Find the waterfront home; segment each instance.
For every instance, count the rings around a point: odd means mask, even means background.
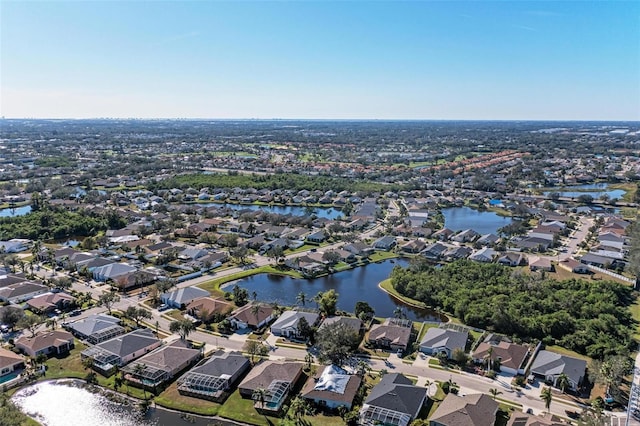
[[[332,408],[334,409],[343,406],[350,410],[362,381],[361,377],[357,375],[350,375],[343,369],[334,365],[329,365],[324,368],[321,373],[308,379],[302,390],[301,397],[321,407]]]
[[[255,407],[259,409],[276,413],[279,412],[286,399],[296,386],[302,375],[302,363],[263,360],[252,369],[238,386],[240,395],[244,398],[252,398],[255,390],[260,389],[264,389],[268,392],[263,405],[257,401]]]
[[[125,333],[125,329],[120,324],[120,319],[106,314],[101,313],[90,316],[82,320],[71,323],[63,326],[78,338],[94,345],[110,339],[117,336]]]
[[[179,378],[177,382],[177,389],[180,394],[212,401],[217,402],[223,402],[244,373],[250,369],[250,361],[239,352],[226,352],[219,350],[207,359],[203,360]]]
[[[361,336],[364,330],[364,325],[362,321],[358,318],[353,317],[337,316],[332,316],[334,317],[329,317],[324,320],[319,327],[319,329],[335,323],[343,324],[347,327],[354,331],[357,335]]]
[[[183,309],[194,300],[205,297],[210,296],[209,292],[194,286],[181,288],[171,292],[163,293],[160,297],[161,301],[167,305],[179,309]]]
[[[449,248],[446,246],[438,242],[429,245],[425,247],[425,249],[420,253],[429,260],[435,261],[439,260]]]
[[[1,378],[14,372],[15,371],[22,370],[24,367],[24,360],[23,356],[15,353],[7,349],[0,347],[0,378]]]
[[[374,252],[374,249],[370,246],[363,242],[355,242],[353,243],[347,244],[342,248],[357,256],[367,256]]]
[[[426,247],[426,243],[421,240],[417,239],[412,241],[411,241],[401,246],[401,250],[404,252],[414,254],[418,253],[424,249]]]
[[[464,351],[467,343],[468,335],[468,331],[460,331],[444,328],[429,328],[422,339],[419,346],[419,351],[426,354],[435,356],[440,353],[446,354],[447,358],[451,359],[455,350],[460,350]]]
[[[496,421],[496,415],[499,407],[497,402],[493,400],[490,396],[483,394],[475,394],[460,396],[449,393],[434,412],[431,416],[429,426],[493,426]]]
[[[56,356],[68,354],[70,350],[74,348],[74,336],[69,332],[58,330],[49,331],[41,332],[33,336],[22,336],[15,341],[15,346],[24,353],[34,358],[41,354],[49,356],[52,355]]]
[[[490,358],[492,362],[499,362],[501,372],[514,375],[521,374],[525,374],[526,363],[529,352],[529,348],[523,345],[516,344],[511,342],[507,339],[497,335],[491,334],[480,343],[472,355],[473,361],[477,364],[486,363]]]
[[[282,313],[273,323],[270,328],[272,334],[276,336],[280,336],[292,339],[298,339],[302,338],[299,331],[299,326],[301,319],[305,319],[309,327],[314,327],[320,318],[319,314],[312,312],[306,312],[290,310]]]
[[[225,317],[232,311],[233,305],[225,300],[208,297],[202,297],[193,300],[187,305],[186,310],[188,314],[204,322],[208,322],[217,317]]]
[[[375,241],[372,246],[376,250],[389,251],[396,247],[397,243],[395,237],[391,236],[384,236]]]
[[[467,229],[460,232],[452,237],[451,240],[454,241],[461,243],[467,243],[472,242],[479,237],[481,235],[472,229]]]
[[[201,358],[202,354],[201,350],[192,348],[189,342],[179,339],[165,346],[162,346],[123,367],[121,371],[125,372],[125,378],[131,382],[154,388],[163,384],[169,381],[178,374],[187,368],[193,365]]]
[[[531,367],[530,371],[533,376],[549,382],[554,386],[557,386],[558,377],[563,374],[567,376],[569,384],[569,390],[576,391],[582,383],[584,379],[587,366],[587,362],[585,360],[563,355],[545,350],[538,351],[538,353]]]
[[[371,391],[359,412],[360,425],[373,425],[382,424],[392,426],[407,426],[412,420],[416,418],[424,405],[427,398],[427,389],[422,387],[415,386],[411,380],[402,374],[396,373],[384,375],[381,380]]]
[[[257,329],[269,323],[273,318],[274,311],[271,306],[260,304],[256,313],[252,311],[253,304],[247,304],[233,312],[229,319],[230,322],[233,328],[237,330],[241,330],[249,328],[253,329]]]
[[[147,329],[138,329],[129,333],[104,341],[81,352],[82,359],[91,358],[93,362],[93,368],[107,376],[113,373],[116,367],[121,367],[134,360],[143,356],[161,345],[162,341],[157,338],[151,330]]]
[[[406,351],[407,348],[411,339],[412,327],[411,321],[407,321],[407,323],[399,323],[388,318],[383,324],[377,324],[372,326],[368,336],[368,342],[376,347],[385,349]]]

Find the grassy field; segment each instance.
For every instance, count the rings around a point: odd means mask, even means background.
[[[391,283],[391,279],[386,279],[379,284],[379,287],[393,296],[398,299],[409,305],[421,308],[428,308],[424,303],[408,297],[402,295],[396,291],[393,287]]]
[[[584,355],[579,354],[576,352],[564,348],[557,345],[549,345],[545,347],[546,350],[557,353],[585,360],[589,363],[592,359]]]
[[[190,397],[179,394],[177,386],[174,382],[167,389],[154,399],[156,404],[163,407],[191,413],[193,414],[210,415],[217,415],[221,405],[216,403],[197,398]]]

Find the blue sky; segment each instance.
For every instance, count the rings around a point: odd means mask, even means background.
[[[640,1],[606,1],[535,2],[519,1],[334,1],[179,1],[0,1],[0,115],[8,117],[75,118],[105,117],[238,118],[437,119],[640,120]]]

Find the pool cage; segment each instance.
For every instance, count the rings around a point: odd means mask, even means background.
[[[271,411],[279,411],[287,396],[290,388],[290,381],[275,380],[270,383],[267,389],[267,394],[265,397],[264,404],[262,404],[257,400],[253,407]]]
[[[112,325],[114,326],[107,327],[94,333],[87,337],[87,342],[93,344],[97,344],[103,342],[120,335],[124,333],[125,329],[118,325]]]
[[[121,365],[121,358],[118,356],[98,346],[94,346],[85,350],[81,353],[82,359],[91,358],[93,361],[93,368],[108,376],[112,373],[116,366]]]
[[[370,406],[365,404],[360,411],[360,425],[372,425],[407,426],[410,422],[412,418],[408,414],[380,407]]]
[[[183,375],[177,382],[177,387],[179,392],[198,397],[199,396],[206,399],[214,399],[219,397],[228,387],[228,382],[230,378],[228,375],[214,376],[191,371]]]
[[[169,373],[164,369],[155,367],[151,365],[138,362],[135,362],[128,365],[121,370],[127,374],[127,379],[145,386],[151,387],[160,385],[165,381],[169,379]]]

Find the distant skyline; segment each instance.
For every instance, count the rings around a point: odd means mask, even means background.
[[[10,1],[0,0],[0,115],[9,118],[154,118],[296,119],[553,120],[640,120],[640,2],[636,1],[340,1]]]

